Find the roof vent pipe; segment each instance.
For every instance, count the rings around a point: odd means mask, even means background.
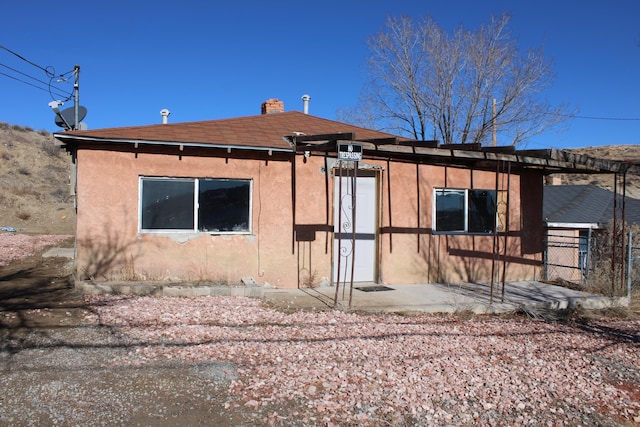
[[[160,112],[160,113],[162,117],[162,124],[167,124],[168,122],[168,116],[170,115],[170,111],[167,109],[162,109]]]
[[[305,114],[309,114],[309,102],[311,98],[308,94],[306,94],[302,96],[303,106],[303,113]]]

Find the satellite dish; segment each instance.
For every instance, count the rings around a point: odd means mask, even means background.
[[[56,125],[63,128],[67,128],[66,122],[69,126],[73,126],[75,123],[75,107],[70,107],[57,113],[54,120]],[[78,122],[82,121],[86,117],[87,109],[82,106],[78,106]]]

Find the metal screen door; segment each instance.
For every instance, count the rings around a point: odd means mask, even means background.
[[[355,183],[353,174],[349,173],[342,177],[336,176],[334,180],[334,244],[333,281],[350,282],[353,262],[353,282],[375,282],[376,244],[376,176],[358,176]],[[355,248],[353,244],[354,231],[353,210],[353,190],[355,186],[356,215],[355,220]]]

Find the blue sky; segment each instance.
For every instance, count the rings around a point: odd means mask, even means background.
[[[555,62],[556,81],[544,96],[551,104],[566,103],[581,117],[566,122],[560,131],[549,131],[528,142],[523,148],[561,148],[621,144],[640,144],[640,0],[579,1],[451,0],[305,1],[253,1],[217,2],[185,0],[181,2],[95,1],[22,1],[2,5],[0,44],[42,67],[54,67],[56,76],[72,70],[75,64],[80,65],[80,104],[89,110],[85,121],[90,129],[161,123],[160,109],[171,110],[170,122],[197,121],[260,114],[260,104],[271,97],[283,100],[286,110],[302,110],[301,95],[310,94],[310,114],[334,120],[338,109],[356,104],[366,76],[367,38],[382,29],[387,16],[409,15],[418,18],[430,14],[446,30],[462,25],[474,29],[493,15],[512,14],[511,29],[522,50],[543,45],[546,55]],[[44,72],[0,48],[0,121],[54,131],[58,130],[48,103],[53,99],[48,92],[24,83],[45,87],[49,79]],[[71,89],[70,82],[56,84],[59,91]],[[72,107],[72,100],[62,108]]]

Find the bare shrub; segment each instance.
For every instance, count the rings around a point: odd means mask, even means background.
[[[13,181],[15,182],[10,183],[9,192],[14,195],[19,196],[24,196],[33,194],[33,191],[30,187],[30,186],[24,183],[17,182]]]
[[[33,128],[27,126],[23,126],[15,124],[10,126],[11,130],[12,130],[20,132],[34,132]]]
[[[203,283],[201,282],[211,282],[212,280],[213,274],[208,267],[204,264],[196,263],[192,263],[190,266],[188,276],[191,281]]]
[[[63,167],[54,165],[49,165],[42,173],[42,177],[47,181],[52,182],[56,181],[57,182],[64,182],[60,179],[65,175],[67,175],[66,177],[68,180],[68,168]]]
[[[65,202],[70,196],[69,191],[62,188],[57,188],[49,193],[56,201],[61,202]]]
[[[628,232],[632,232],[633,240],[631,244],[633,248],[640,248],[640,225],[625,226],[619,220],[616,225],[617,230],[615,236],[612,222],[604,229],[596,232],[592,248],[593,269],[586,284],[587,291],[613,296],[626,294],[626,265]],[[631,275],[632,287],[640,287],[640,269],[632,269]],[[611,258],[615,256],[616,265],[615,276],[612,270],[614,264]],[[612,247],[615,240],[616,248]],[[622,245],[624,240],[624,248]]]
[[[137,273],[135,263],[135,258],[131,255],[125,257],[120,274],[120,279],[128,281],[137,281],[141,280],[141,276]]]
[[[302,278],[302,284],[301,282],[302,287],[307,288],[315,288],[317,287],[319,282],[318,280],[318,276],[317,271],[313,270],[315,271],[311,271]]]
[[[40,147],[43,152],[49,156],[54,157],[59,156],[62,150],[60,146],[56,146],[52,141],[45,141],[40,144]]]
[[[30,219],[31,218],[31,214],[29,212],[25,211],[22,211],[17,214],[17,218],[18,218],[25,221]]]

